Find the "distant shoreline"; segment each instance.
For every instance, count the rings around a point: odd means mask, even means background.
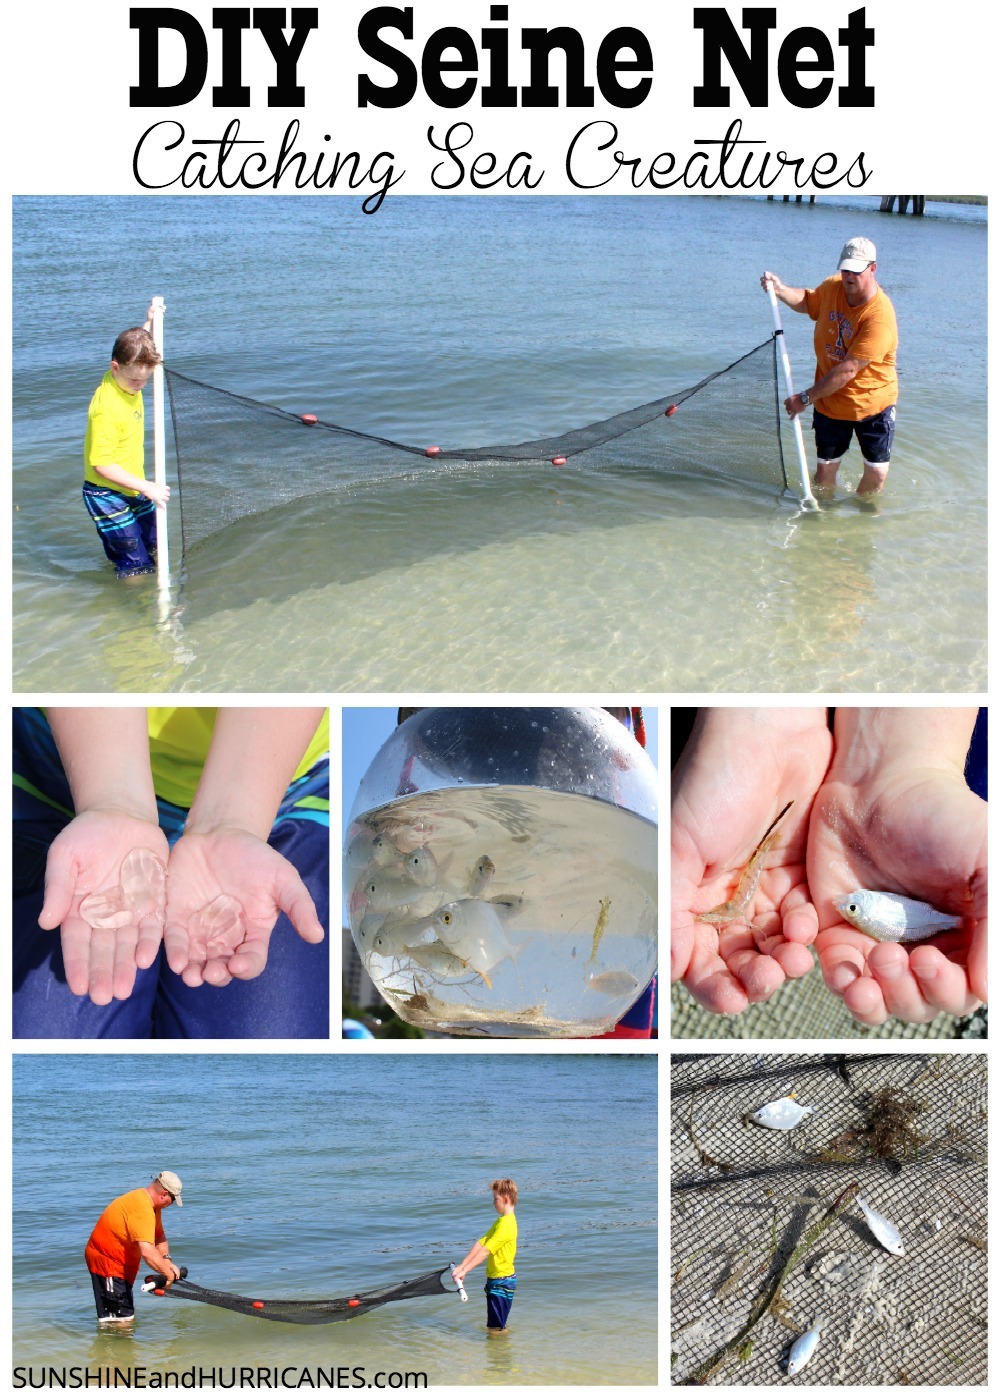
[[[937,195],[930,195],[926,196],[927,201],[950,203],[955,204],[988,205],[988,197],[984,196],[976,196],[968,195],[964,196],[956,195],[947,196]]]

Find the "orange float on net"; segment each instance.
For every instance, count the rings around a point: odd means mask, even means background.
[[[312,426],[318,422],[317,416],[313,414],[301,414],[301,420],[304,424]]]
[[[265,1305],[263,1301],[253,1301],[252,1306],[258,1309],[263,1309]]]
[[[561,456],[557,456],[552,459],[552,464],[556,466],[561,466],[565,465],[567,460],[566,457]]]
[[[349,1307],[355,1307],[360,1306],[360,1299],[349,1299],[348,1302]]]
[[[678,410],[678,406],[675,404],[670,404],[665,410],[665,416],[670,417],[674,416]]]
[[[425,455],[429,457],[435,457],[441,454],[442,449],[436,445],[426,447],[425,451]]]

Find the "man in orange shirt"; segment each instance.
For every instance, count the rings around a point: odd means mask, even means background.
[[[838,273],[811,290],[786,286],[776,275],[765,270],[760,282],[766,291],[770,282],[778,299],[795,311],[805,313],[815,322],[814,343],[817,361],[815,382],[806,390],[788,397],[784,405],[791,419],[812,403],[817,453],[816,486],[833,488],[842,456],[848,450],[852,436],[857,436],[864,467],[857,494],[875,494],[882,490],[888,471],[895,423],[898,383],[896,374],[897,328],[893,305],[876,280],[876,248],[866,237],[850,239],[841,251]]]
[[[162,1227],[161,1211],[175,1202],[181,1207],[182,1182],[174,1172],[163,1171],[146,1187],[136,1189],[117,1198],[105,1209],[94,1228],[85,1250],[85,1258],[91,1275],[98,1317],[101,1323],[129,1323],[134,1319],[133,1285],[141,1261],[166,1278],[168,1285],[181,1275],[170,1259],[169,1246]]]

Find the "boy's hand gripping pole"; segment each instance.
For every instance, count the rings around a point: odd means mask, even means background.
[[[468,1302],[468,1295],[464,1287],[464,1283],[457,1280],[454,1276],[455,1264],[450,1264],[453,1280],[457,1284],[459,1298],[464,1302]]]
[[[163,296],[153,296],[151,304],[151,334],[162,361],[153,370],[154,442],[154,480],[158,486],[166,486],[164,408],[164,381],[162,364],[163,350],[163,317],[165,306]],[[166,607],[169,602],[169,581],[170,577],[167,510],[165,506],[156,505],[157,546],[157,586],[161,609]]]
[[[797,450],[800,478],[800,505],[804,510],[819,510],[818,504],[811,488],[801,423],[801,415],[796,414],[792,420],[793,432]],[[789,396],[795,393],[778,302],[772,281],[768,280],[767,291],[771,307],[773,320],[786,388]]]

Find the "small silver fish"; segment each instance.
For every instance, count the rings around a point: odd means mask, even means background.
[[[888,1219],[870,1208],[859,1194],[856,1199],[856,1203],[864,1215],[867,1224],[876,1240],[889,1252],[898,1257],[904,1257],[905,1251],[899,1231]]]
[[[439,976],[448,977],[458,976],[467,971],[469,965],[467,961],[457,956],[436,938],[430,942],[405,947],[404,952],[414,962],[426,970]]]
[[[373,835],[371,843],[371,859],[373,864],[383,868],[398,860],[400,852],[390,837],[385,832],[380,832]]]
[[[892,893],[867,890],[856,890],[835,904],[844,919],[862,932],[880,941],[899,942],[919,941],[962,925],[962,917],[943,913],[925,903]]]
[[[485,854],[479,858],[473,869],[469,884],[469,895],[473,898],[482,898],[490,887],[495,871],[495,865],[489,855]]]
[[[367,950],[371,947],[375,936],[380,930],[385,919],[385,915],[371,911],[363,915],[357,926],[357,937],[363,948]]]
[[[370,864],[383,869],[399,860],[400,852],[390,838],[384,833],[373,833],[366,828],[356,831],[344,851],[344,865],[347,872],[359,871]]]
[[[605,971],[585,977],[585,984],[588,988],[604,995],[614,997],[634,992],[638,993],[640,989],[639,979],[626,968]]]
[[[407,875],[390,872],[386,873],[380,872],[364,881],[361,891],[370,909],[376,912],[389,912],[408,908],[418,901],[424,894],[423,887]]]
[[[443,905],[432,920],[438,939],[453,953],[482,975],[506,958],[515,959],[515,951],[509,940],[503,923],[494,906],[485,901],[466,899]]]
[[[816,1321],[811,1329],[797,1338],[790,1348],[787,1367],[787,1375],[793,1376],[799,1373],[811,1359],[820,1341],[822,1327],[826,1326],[826,1318],[821,1318]]]
[[[402,868],[406,875],[422,887],[428,887],[433,883],[438,871],[438,862],[428,847],[421,847],[407,853],[402,859]]]
[[[430,929],[430,922],[427,917],[411,916],[407,913],[386,914],[379,926],[374,931],[368,945],[382,957],[401,957],[406,955],[408,945],[414,945]],[[380,917],[371,914],[370,918]],[[361,920],[364,927],[365,920]]]
[[[793,1096],[785,1096],[763,1106],[749,1115],[751,1121],[763,1127],[777,1131],[788,1131],[798,1126],[805,1117],[817,1111],[817,1106],[800,1105]]]

